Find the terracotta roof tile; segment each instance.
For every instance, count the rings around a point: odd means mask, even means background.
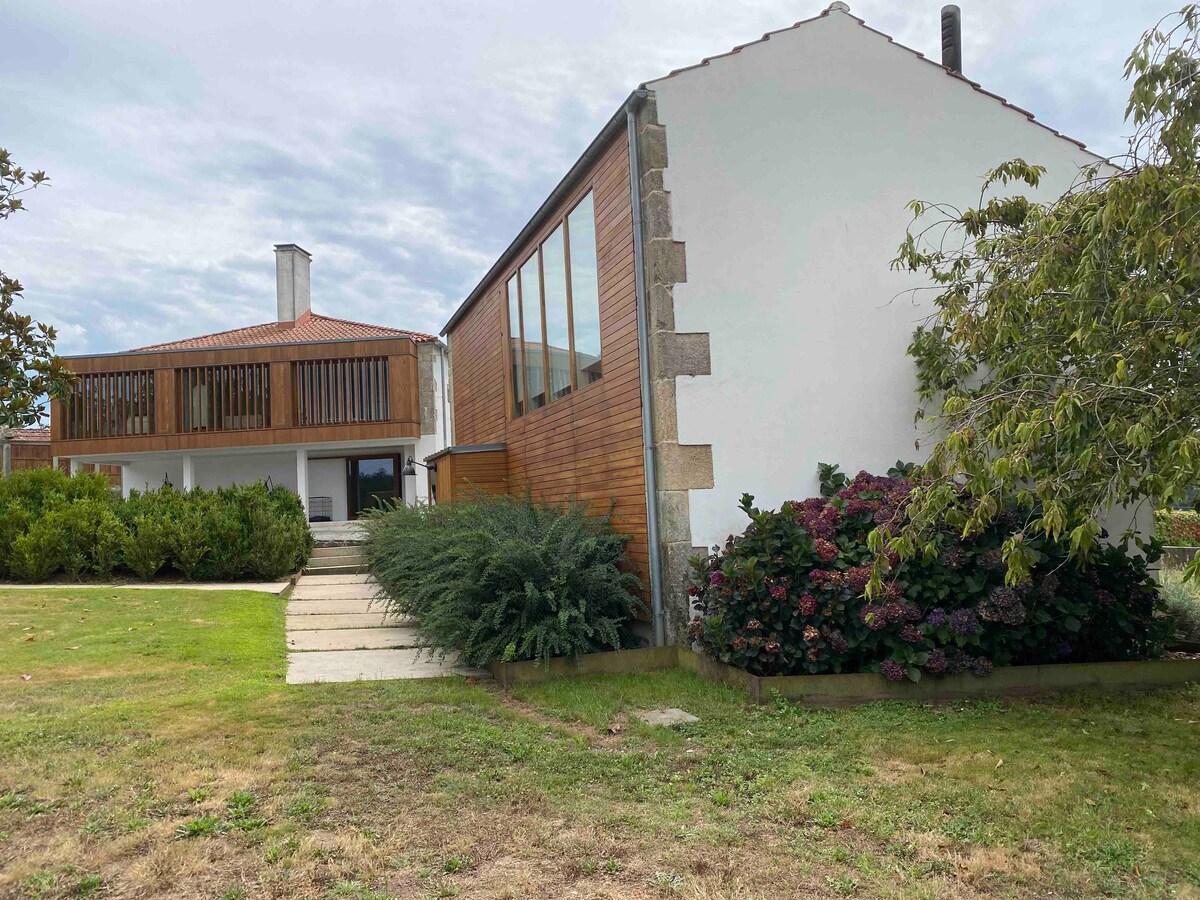
[[[15,443],[49,443],[51,439],[49,427],[28,427],[16,431],[11,437],[11,441]]]
[[[271,344],[311,343],[346,340],[394,337],[409,337],[417,342],[437,341],[436,336],[412,331],[368,324],[313,314],[308,314],[293,325],[285,327],[276,322],[267,323],[169,342],[135,348],[123,352],[142,352],[222,348]]]

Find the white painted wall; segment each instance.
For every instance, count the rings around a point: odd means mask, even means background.
[[[296,458],[294,452],[259,454],[193,455],[197,487],[211,490],[221,486],[228,486],[240,484],[250,484],[270,478],[273,485],[286,487],[293,491],[297,490]]]
[[[182,489],[183,481],[182,457],[164,455],[151,457],[140,457],[123,468],[124,473],[123,486],[126,497],[130,490],[146,491],[160,489],[163,485],[165,475],[176,488]]]
[[[974,205],[986,170],[1017,155],[1050,168],[1039,196],[1048,199],[1065,189],[1092,156],[837,11],[691,71],[648,84],[657,94],[659,120],[666,126],[669,160],[667,176],[676,239],[686,242],[687,283],[675,288],[676,331],[710,332],[712,375],[677,380],[680,442],[713,445],[715,489],[690,494],[692,537],[697,545],[712,544],[746,527],[736,502],[748,490],[762,507],[816,494],[818,462],[837,462],[851,475],[860,469],[882,472],[898,459],[916,461],[915,374],[906,350],[914,328],[930,307],[899,293],[917,282],[889,268],[911,218],[904,205],[914,198]]]
[[[348,518],[347,495],[347,461],[343,458],[335,459],[310,459],[308,464],[310,497],[323,496],[332,498],[333,514],[333,521],[343,521]]]
[[[426,457],[446,448],[451,442],[450,432],[452,419],[447,384],[449,369],[449,361],[446,357],[446,350],[439,346],[434,362],[434,387],[436,415],[435,420],[435,432],[428,434],[422,434],[411,451],[414,460],[419,463],[424,461]],[[429,502],[429,497],[427,471],[420,466],[416,466],[417,471],[415,493],[417,502]]]

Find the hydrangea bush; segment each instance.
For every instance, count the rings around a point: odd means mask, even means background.
[[[880,595],[869,601],[863,596],[873,561],[866,537],[876,525],[901,525],[913,483],[900,463],[884,477],[862,472],[850,480],[834,466],[822,465],[822,496],[784,503],[778,511],[755,509],[752,496],[744,494],[741,505],[751,525],[706,557],[694,558],[691,594],[696,612],[689,634],[713,657],[759,676],[876,671],[891,680],[919,680],[923,673],[988,675],[995,666],[1066,661],[1127,660],[1161,655],[1175,631],[1160,609],[1157,589],[1146,568],[1156,557],[1129,556],[1121,548],[1098,545],[1086,566],[1072,559],[1065,546],[1042,544],[1028,580],[1007,587],[1001,543],[1016,523],[1009,512],[979,536],[964,540],[948,533],[938,535],[939,555],[903,561],[890,556],[891,571]]]

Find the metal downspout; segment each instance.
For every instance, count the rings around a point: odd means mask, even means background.
[[[647,523],[650,575],[651,608],[654,642],[657,647],[666,644],[665,616],[662,592],[662,565],[657,504],[657,485],[651,404],[648,335],[648,314],[646,294],[640,191],[639,160],[636,126],[636,109],[647,95],[648,91],[638,90],[631,95],[626,105],[629,155],[630,159],[630,182],[633,229],[636,302],[637,312],[641,406],[647,503]]]

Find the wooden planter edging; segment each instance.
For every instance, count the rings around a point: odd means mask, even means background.
[[[939,678],[927,677],[918,682],[891,682],[874,673],[760,677],[717,661],[684,647],[671,646],[589,654],[574,662],[561,658],[551,660],[549,666],[536,662],[492,663],[487,667],[505,690],[516,684],[532,684],[581,675],[645,672],[679,667],[741,691],[760,704],[768,702],[777,696],[812,706],[848,706],[880,700],[931,702],[1004,696],[1026,696],[1073,689],[1138,690],[1200,682],[1200,659],[1093,663],[1069,663],[1034,666],[1001,667],[985,678],[967,674]]]

